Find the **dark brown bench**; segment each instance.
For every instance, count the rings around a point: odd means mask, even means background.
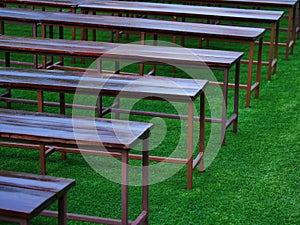
[[[0,220],[15,222],[17,222],[21,225],[29,225],[31,220],[36,216],[57,200],[58,200],[58,225],[66,225],[67,217],[67,212],[66,195],[68,190],[75,185],[75,180],[71,179],[61,178],[24,173],[4,171],[0,169]]]
[[[161,21],[158,24],[156,20],[133,18],[125,18],[110,16],[100,16],[80,14],[62,13],[55,12],[46,18],[44,18],[40,21],[42,25],[42,36],[45,37],[47,26],[57,26],[87,29],[114,30],[119,30],[140,33],[143,41],[146,34],[173,35],[183,37],[205,38],[249,44],[250,44],[248,66],[248,77],[246,85],[240,85],[241,88],[247,88],[246,99],[246,107],[250,107],[250,96],[252,91],[256,90],[256,97],[258,99],[261,68],[262,58],[262,54],[263,36],[265,32],[265,29],[261,28],[226,26],[207,24],[178,22],[170,21]],[[256,77],[255,82],[253,85],[252,77],[254,64],[257,64]],[[257,61],[254,58],[255,42],[259,41]],[[117,39],[119,39],[119,32],[117,32]],[[36,11],[27,11],[30,14]],[[242,62],[246,62],[243,59]]]
[[[83,117],[73,118],[55,115],[47,115],[43,113],[34,113],[1,109],[0,112],[0,139],[8,143],[23,142],[40,145],[40,155],[41,167],[45,169],[45,145],[52,145],[59,146],[66,149],[71,148],[76,148],[80,152],[79,147],[87,150],[90,154],[95,153],[107,155],[116,154],[120,155],[122,163],[122,182],[121,186],[122,198],[122,215],[121,219],[105,218],[101,217],[67,213],[67,219],[78,220],[100,223],[112,224],[148,224],[148,178],[149,150],[148,148],[149,134],[152,124],[144,123],[102,119],[95,119]],[[132,148],[141,141],[143,142],[142,161],[142,185],[142,211],[133,222],[128,220],[128,155]],[[42,215],[51,216],[57,216],[57,213],[48,211],[42,213]],[[93,129],[87,124],[92,124]],[[23,129],[19,129],[21,125]],[[118,127],[117,131],[114,127]]]
[[[131,32],[140,34],[142,43],[145,41],[147,34],[174,36],[193,38],[207,38],[220,41],[226,41],[249,44],[249,59],[247,60],[248,66],[248,76],[246,103],[246,107],[250,107],[250,95],[251,91],[256,90],[256,97],[258,97],[259,88],[257,84],[252,85],[253,68],[255,63],[257,64],[256,77],[259,84],[261,70],[263,37],[266,30],[262,28],[241,27],[194,23],[167,21],[160,20],[158,24],[156,19],[146,19],[123,17],[93,15],[64,13],[53,13],[51,17],[41,19],[42,35],[44,38],[46,34],[46,27],[49,26],[75,27],[85,29],[96,29],[112,31],[118,31]],[[255,43],[259,41],[256,62],[254,55]],[[117,43],[119,39],[119,32],[116,32],[116,39]]]
[[[296,33],[300,31],[300,14],[299,12],[300,4],[298,0],[189,0],[185,1],[179,0],[174,0],[174,2],[181,3],[191,2],[199,4],[221,5],[228,6],[243,7],[248,6],[256,8],[277,9],[282,10],[286,10],[288,15],[288,22],[286,42],[284,43],[279,43],[279,45],[286,47],[286,60],[288,59],[289,53],[293,54],[293,51],[296,40]],[[297,25],[297,5],[298,3],[298,28]],[[280,28],[283,29],[285,28]]]
[[[187,157],[174,157],[150,156],[150,160],[161,162],[160,161],[183,164],[187,164],[188,168],[187,180],[188,188],[192,188],[192,170],[200,163],[200,170],[203,171],[203,162],[201,162],[204,151],[204,111],[205,105],[204,96],[204,92],[207,81],[203,80],[184,79],[180,78],[159,77],[145,76],[147,77],[98,73],[80,74],[72,72],[54,71],[34,70],[26,69],[0,68],[0,87],[7,87],[15,89],[38,90],[38,109],[42,113],[44,104],[42,91],[48,91],[62,93],[71,93],[92,95],[99,96],[110,96],[116,98],[116,104],[103,111],[102,104],[98,105],[98,111],[101,116],[108,112],[112,111],[116,113],[116,118],[119,118],[119,113],[127,113],[148,116],[155,116],[165,118],[174,118],[188,121],[187,134],[188,143],[193,143],[194,120],[199,123],[199,148],[198,153],[195,159],[189,157],[194,153],[194,146],[187,144],[187,154],[183,153]],[[131,98],[155,100],[174,102],[180,102],[187,105],[185,107],[189,109],[186,116],[186,112],[177,112],[180,114],[176,114],[163,113],[159,110],[153,112],[129,109],[129,110],[120,109],[118,102],[125,98]],[[61,112],[65,112],[65,103],[63,97],[60,102],[60,108]],[[136,159],[141,159],[140,155],[132,155],[131,153],[129,157]],[[195,102],[200,97],[200,104],[196,107]],[[198,114],[194,108],[199,109],[200,115]]]
[[[37,39],[14,37],[4,36],[0,36],[0,50],[10,52],[38,54],[78,57],[85,57],[95,59],[99,57],[102,59],[139,62],[148,63],[154,63],[181,66],[183,67],[206,68],[206,64],[210,69],[224,70],[224,82],[220,83],[224,86],[223,92],[224,100],[224,108],[222,112],[221,119],[217,118],[207,118],[206,121],[222,123],[222,130],[224,131],[232,124],[236,124],[233,126],[234,132],[237,132],[238,108],[238,97],[239,87],[244,88],[251,92],[248,86],[239,85],[239,63],[243,53],[235,52],[211,50],[199,49],[188,49],[171,47],[157,46],[128,45],[113,43],[109,43],[86,41],[72,41],[53,39]],[[227,120],[227,109],[228,87],[231,86],[235,88],[234,99],[234,108],[233,113]],[[229,84],[229,70],[235,66],[235,84]],[[10,67],[10,58],[8,52],[6,55],[6,66]],[[62,68],[62,65],[49,65],[48,68]],[[259,81],[257,78],[254,86],[259,86]],[[43,60],[43,68],[47,68],[45,60]],[[216,85],[220,84],[210,81],[210,84]],[[199,74],[198,79],[201,79],[201,74]],[[3,97],[9,97],[9,92],[8,95]]]
[[[77,4],[84,2],[86,0],[0,0],[5,4],[14,4],[26,6],[37,7],[39,7],[46,8],[44,7],[58,9],[60,10],[65,9],[71,10],[75,12]]]
[[[214,20],[241,22],[244,22],[245,26],[250,26],[248,25],[254,22],[256,26],[267,25],[271,27],[270,42],[267,43],[270,44],[269,57],[268,61],[263,61],[262,64],[268,66],[268,80],[271,80],[272,69],[275,74],[276,70],[278,51],[278,37],[279,23],[284,13],[283,11],[260,10],[242,9],[235,8],[215,7],[196,6],[173,4],[164,4],[147,2],[113,1],[106,1],[102,2],[91,0],[86,0],[85,2],[77,5],[78,8],[84,13],[93,12],[91,13],[104,12],[110,12],[120,16],[131,14],[139,15],[172,16],[176,20],[180,20],[185,21],[186,18],[192,18],[205,19],[209,21]]]

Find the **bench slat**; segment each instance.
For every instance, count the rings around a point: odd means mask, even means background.
[[[69,179],[49,176],[44,176],[40,175],[23,173],[17,172],[13,172],[0,170],[0,185],[3,186],[21,187],[34,190],[44,191],[51,192],[55,193],[59,195],[61,190],[64,189],[68,189],[74,185],[75,184],[73,179]]]
[[[29,219],[37,215],[41,211],[39,205],[44,208],[50,205],[56,198],[55,193],[48,192],[36,190],[27,189],[8,186],[4,186],[0,185],[0,197],[1,201],[0,206],[0,215],[4,215],[8,216],[25,218]]]
[[[72,118],[65,117],[49,116],[43,115],[45,114],[23,112],[0,109],[0,137],[18,140],[38,142],[53,145],[72,146],[76,146],[79,144],[90,146],[99,146],[101,143],[104,147],[111,148],[117,148],[130,150],[133,145],[137,142],[139,138],[145,136],[153,124],[135,122],[131,122],[115,120],[102,119],[82,118],[77,118],[74,125]],[[95,125],[97,128],[97,132],[92,129]]]
[[[109,1],[101,2],[93,0],[86,0],[83,4],[79,4],[77,7],[83,10],[99,11],[116,12],[122,12],[143,14],[150,15],[165,15],[196,18],[213,19],[228,20],[233,21],[237,21],[273,23],[278,21],[283,15],[283,11],[261,10],[243,9],[231,8],[217,7],[195,6],[184,5],[174,4],[166,4],[146,2],[115,1]]]
[[[96,16],[92,15],[82,14],[60,13],[54,12],[51,16],[43,18],[41,21],[42,24],[52,24],[74,26],[83,26],[99,28],[106,28],[110,30],[114,29],[141,32],[153,33],[160,34],[158,33],[173,35],[182,35],[194,37],[201,37],[221,39],[252,41],[256,40],[262,36],[266,30],[263,28],[258,28],[234,26],[230,26],[206,24],[185,22],[167,21],[163,20],[159,21],[152,19],[121,17],[101,15]]]
[[[57,8],[64,7],[73,8],[71,7],[76,7],[76,5],[86,0],[2,0],[3,3],[19,4],[30,5],[46,7],[53,7]]]
[[[82,74],[78,73],[61,71],[50,71],[26,69],[18,69],[0,68],[0,86],[4,87],[23,88],[21,89],[27,88],[30,90],[42,90],[68,92],[75,93],[77,89],[81,93],[85,93],[98,95],[100,93],[104,95],[115,96],[119,94],[122,97],[132,97],[137,98],[147,96],[152,97],[163,98],[185,101],[196,99],[207,84],[207,80],[185,79],[179,78],[161,77],[157,76],[153,77],[145,76],[131,76],[102,73],[93,74],[89,73]]]
[[[0,8],[0,19],[2,19],[8,21],[17,21],[24,22],[37,23],[42,19],[46,17],[51,15],[51,13],[49,12],[43,12],[35,11],[35,13],[30,13],[30,11],[24,10],[17,10],[13,8]]]
[[[240,6],[240,5],[253,6],[275,7],[288,7],[293,6],[298,3],[296,2],[299,0],[250,0],[252,1],[248,0],[189,0],[189,2],[195,2],[202,3],[204,2],[213,4],[213,3],[237,5]],[[174,0],[177,2],[184,2],[181,0]]]
[[[75,180],[71,179],[40,175],[0,170],[0,215],[2,216],[14,218],[28,219],[29,220],[36,216],[44,209],[50,205],[53,201],[62,197],[69,189],[75,185]]]
[[[178,48],[162,46],[150,46],[118,44],[112,43],[89,41],[81,41],[53,39],[28,38],[8,36],[6,35],[0,35],[0,48],[3,52],[4,50],[25,53],[32,53],[60,55],[68,56],[89,57],[95,58],[100,57],[116,59],[120,58],[123,62],[125,59],[140,62],[148,61],[151,62],[160,62],[173,65],[180,65],[201,67],[201,65],[205,64],[212,67],[225,67],[229,68],[239,61],[244,54],[245,53],[228,51],[201,49],[194,49]]]

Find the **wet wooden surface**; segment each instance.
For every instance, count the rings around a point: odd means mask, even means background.
[[[196,99],[204,89],[208,82],[209,81],[203,80],[163,77],[139,76],[120,75],[104,73],[79,73],[59,71],[52,71],[25,69],[20,69],[0,68],[0,87],[8,87],[35,90],[41,90],[63,92],[70,92],[75,93],[76,91],[81,93],[96,94],[100,93],[104,95],[114,96],[119,95],[122,97],[129,97],[138,98],[142,97],[159,98],[165,98],[171,100],[187,101]]]
[[[114,120],[86,118],[77,118],[74,125],[72,118],[68,117],[40,114],[42,113],[32,113],[1,109],[0,112],[0,137],[5,139],[41,143],[52,145],[65,146],[76,146],[79,144],[90,146],[99,146],[99,150],[103,146],[109,148],[113,148],[129,150],[139,139],[147,136],[152,124]],[[95,126],[95,130],[90,128]]]
[[[75,185],[75,181],[72,179],[61,178],[16,172],[12,172],[0,170],[0,215],[5,216],[25,218],[29,219],[35,216],[43,209],[44,209],[67,192],[69,189]]]
[[[234,8],[214,7],[182,5],[176,4],[168,4],[145,2],[116,1],[103,1],[101,2],[93,0],[86,0],[83,4],[79,4],[78,7],[83,10],[90,11],[101,11],[121,13],[132,13],[150,15],[162,15],[166,16],[189,17],[193,18],[214,19],[220,20],[239,21],[249,22],[266,23],[271,23],[278,22],[283,15],[283,11],[261,10],[246,9]]]
[[[18,37],[12,36],[0,35],[0,49],[3,51],[8,51],[24,53],[31,53],[68,56],[89,57],[95,58],[103,56],[101,57],[108,59],[131,60],[139,62],[156,62],[176,65],[201,67],[206,65],[210,67],[225,67],[229,68],[239,61],[244,54],[245,53],[228,51],[203,49],[191,49],[162,46],[132,45],[102,42],[65,40],[53,39],[42,39]]]

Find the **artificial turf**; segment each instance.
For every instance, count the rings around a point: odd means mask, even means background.
[[[287,62],[284,58],[285,48],[279,47],[279,59],[277,73],[273,75],[271,81],[267,81],[267,69],[263,66],[259,99],[254,99],[252,94],[251,108],[245,108],[245,90],[240,90],[239,125],[238,134],[233,134],[229,128],[227,134],[226,146],[221,147],[218,153],[204,173],[193,172],[193,190],[186,190],[186,168],[184,167],[175,174],[167,179],[150,186],[149,201],[149,224],[189,225],[206,224],[300,224],[300,173],[299,142],[300,128],[299,119],[300,97],[300,46],[297,42],[293,53]],[[91,168],[84,156],[77,154],[68,154],[67,160],[62,161],[58,152],[47,158],[47,170],[49,175],[76,179],[77,185],[68,193],[68,212],[120,218],[120,185],[111,181],[100,175]],[[32,173],[39,173],[39,156],[37,151],[1,147],[0,169]],[[167,135],[161,144],[154,150],[161,154],[168,154],[177,143],[177,139],[181,135],[178,121],[169,119],[161,125],[167,127]],[[140,187],[130,187],[129,216],[133,220],[141,210]],[[238,46],[234,44],[211,43],[211,48],[216,48],[246,51],[247,47]],[[37,216],[32,222],[33,225],[43,225],[56,224],[56,219]],[[30,36],[19,24],[16,29],[7,28],[8,34]],[[140,107],[174,109],[165,105],[146,105],[142,102]],[[14,108],[36,111],[36,107],[14,104]],[[241,81],[245,80],[246,65],[242,65],[241,72]],[[172,77],[171,68],[162,68],[162,75],[168,74]],[[233,91],[229,91],[229,112],[232,107]],[[152,119],[133,116],[132,120],[153,121]],[[164,170],[151,174],[153,180],[157,176],[163,176]],[[68,225],[83,224],[93,224],[69,220]],[[33,93],[16,92],[15,94],[32,97]],[[195,41],[186,40],[187,46],[194,46]],[[121,40],[125,42],[135,41],[131,35],[129,40]],[[15,224],[0,221],[1,225]],[[52,108],[46,108],[50,112],[58,112]],[[47,94],[47,98],[51,99],[57,97]],[[162,124],[159,119],[156,126]],[[159,129],[156,135],[161,134]],[[205,137],[208,139],[209,131]],[[72,101],[71,95],[68,101]],[[56,209],[55,205],[50,209]]]

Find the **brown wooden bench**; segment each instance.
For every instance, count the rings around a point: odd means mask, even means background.
[[[21,225],[29,225],[31,220],[36,216],[57,200],[58,200],[58,225],[66,225],[67,217],[67,212],[66,195],[68,190],[75,185],[75,180],[71,179],[61,178],[23,173],[6,171],[0,170],[0,220],[15,222],[17,222]]]
[[[251,91],[256,90],[256,97],[258,97],[259,88],[257,84],[252,85],[253,68],[255,63],[257,64],[256,77],[259,84],[261,70],[263,37],[266,30],[262,28],[241,27],[194,23],[167,21],[161,20],[158,24],[156,19],[145,19],[135,18],[93,15],[62,13],[53,13],[51,17],[41,19],[42,35],[45,38],[47,26],[52,26],[75,27],[85,29],[98,29],[103,30],[132,32],[141,34],[142,44],[145,40],[147,34],[174,36],[193,38],[207,38],[220,41],[227,41],[248,44],[249,46],[249,59],[247,60],[248,66],[248,75],[246,103],[246,107],[250,107],[250,95]],[[254,55],[255,43],[259,41],[256,62]],[[119,32],[116,32],[117,43],[119,39]]]
[[[44,7],[58,9],[60,10],[63,9],[73,10],[76,10],[76,6],[80,3],[86,1],[84,0],[0,0],[5,4],[14,4],[26,6],[39,7],[46,8]]]
[[[243,7],[248,6],[256,8],[276,9],[283,10],[287,10],[288,18],[288,22],[286,42],[284,43],[279,43],[279,45],[286,47],[286,60],[288,59],[289,53],[293,54],[293,51],[296,40],[296,33],[300,31],[300,15],[298,10],[298,27],[297,26],[297,19],[296,15],[297,7],[297,2],[299,11],[300,5],[299,0],[189,0],[185,1],[179,0],[175,0],[172,2],[182,3],[191,2],[199,4],[222,5],[228,6]],[[285,28],[280,28],[283,29]]]
[[[45,11],[52,9],[62,12],[67,10],[67,11],[72,13],[76,13],[77,4],[83,0],[50,0],[52,1],[46,0],[9,0],[5,0],[0,2],[2,2],[4,7],[9,7],[12,3],[14,7],[17,3],[17,5],[26,7],[30,7],[32,10],[36,8],[41,9]],[[21,16],[22,12],[20,10],[20,14],[16,13],[5,13],[0,10],[0,20],[7,20],[4,22],[17,23],[15,22],[24,24],[26,22],[32,26],[32,36],[37,38],[37,28],[39,24],[41,17],[48,14],[44,13],[46,12],[40,13],[28,14]],[[0,34],[4,34],[4,23],[0,21]],[[72,39],[75,40],[76,34],[76,30],[72,28]],[[59,37],[62,38],[63,34],[63,30],[60,26],[59,31]],[[49,34],[51,37],[53,34],[53,30],[51,27]]]
[[[127,113],[148,116],[155,116],[165,118],[174,118],[188,121],[187,134],[187,151],[182,151],[187,153],[185,158],[175,157],[150,156],[150,160],[183,164],[187,164],[188,168],[187,181],[189,190],[192,186],[192,170],[199,164],[202,159],[204,151],[204,111],[205,107],[204,92],[207,81],[203,80],[184,79],[180,78],[159,77],[145,76],[147,77],[110,74],[101,73],[80,74],[72,72],[54,71],[34,70],[26,69],[0,68],[0,87],[7,87],[15,89],[38,90],[38,109],[42,113],[44,104],[42,91],[48,91],[62,93],[72,93],[94,95],[107,96],[116,97],[116,104],[103,111],[102,104],[98,105],[98,111],[101,116],[112,111],[116,113],[116,118],[119,118],[119,113]],[[159,110],[153,112],[137,110],[125,110],[119,107],[119,101],[125,98],[131,98],[155,100],[174,102],[182,102],[188,110],[187,115],[173,114],[167,113],[163,113]],[[194,152],[193,141],[194,120],[199,123],[199,148],[197,156],[193,160],[191,156]],[[60,106],[61,112],[65,112],[65,103],[61,95]],[[140,155],[132,155],[128,156],[135,159],[141,159]],[[195,102],[200,97],[200,104],[196,107]],[[194,108],[199,109],[200,115],[198,116]],[[203,171],[203,162],[201,165],[201,171]]]
[[[209,24],[191,23],[168,21],[161,21],[158,24],[156,20],[133,18],[124,18],[109,16],[98,16],[81,14],[61,13],[55,13],[55,12],[40,21],[42,25],[42,36],[45,37],[46,33],[46,27],[48,26],[75,27],[84,29],[88,28],[93,29],[110,30],[108,31],[119,30],[140,33],[144,41],[146,34],[172,35],[186,37],[206,38],[249,44],[250,44],[248,66],[248,76],[246,85],[240,85],[241,88],[246,88],[247,91],[246,96],[246,107],[250,107],[250,102],[251,92],[255,90],[256,92],[256,97],[258,99],[261,68],[262,58],[262,54],[263,36],[266,29],[257,28],[229,26],[213,25]],[[255,42],[259,41],[257,61],[254,58]],[[255,83],[252,82],[253,69],[255,62],[257,66]],[[30,15],[36,11],[27,11]],[[119,35],[117,35],[117,39],[119,39]]]
[[[145,2],[115,1],[106,1],[102,2],[91,0],[86,0],[85,2],[77,5],[78,8],[84,13],[93,12],[91,13],[104,12],[109,12],[114,13],[120,16],[131,14],[139,15],[172,16],[176,20],[180,20],[185,21],[186,18],[197,18],[202,20],[205,19],[209,21],[214,20],[241,22],[247,26],[254,22],[256,26],[267,25],[271,27],[270,42],[267,43],[270,44],[269,56],[268,61],[263,61],[262,64],[268,66],[268,80],[271,80],[272,69],[274,73],[276,73],[276,69],[278,53],[278,37],[279,23],[284,13],[283,11],[259,10],[244,9],[232,8],[216,7],[194,6],[174,4],[165,4]]]
[[[64,56],[79,57],[84,57],[96,59],[99,57],[102,59],[139,62],[148,63],[153,63],[182,66],[184,68],[188,67],[201,68],[208,66],[209,68],[224,71],[224,82],[220,83],[224,85],[223,90],[224,103],[221,118],[206,118],[206,121],[222,123],[222,128],[225,137],[225,130],[232,124],[234,124],[233,129],[237,133],[238,109],[239,87],[244,88],[251,92],[248,86],[239,85],[239,72],[240,60],[244,53],[202,49],[189,49],[159,46],[128,45],[113,43],[109,43],[86,41],[72,41],[52,39],[36,39],[4,36],[0,36],[0,50],[9,52],[39,54]],[[227,109],[228,87],[232,85],[235,89],[234,96],[234,109],[232,114],[227,120]],[[235,84],[228,83],[229,77],[229,70],[235,66]],[[8,52],[6,55],[6,66],[10,67],[10,58]],[[49,65],[48,68],[62,68],[61,64],[57,65]],[[43,68],[47,68],[45,60],[43,60]],[[259,86],[259,81],[257,77],[255,86]],[[217,85],[221,84],[210,81],[210,84]],[[2,97],[9,97],[9,93],[6,95],[2,95]],[[201,79],[201,74],[199,74],[198,79]],[[113,49],[119,49],[119,52]]]
[[[45,169],[45,145],[52,145],[59,146],[66,149],[71,148],[83,148],[91,154],[95,153],[107,155],[118,154],[121,156],[122,166],[122,182],[121,186],[122,198],[122,215],[121,219],[105,218],[101,217],[67,213],[67,219],[110,224],[148,224],[148,169],[149,157],[148,140],[149,134],[152,124],[144,123],[102,119],[95,119],[83,117],[73,118],[55,115],[47,115],[43,113],[34,113],[1,109],[0,112],[0,139],[8,143],[23,142],[40,145],[40,155],[41,167]],[[140,141],[143,141],[142,162],[142,185],[142,212],[138,215],[134,221],[128,221],[128,156],[131,149]],[[42,215],[53,216],[57,216],[57,213],[47,211],[42,213]],[[87,125],[92,123],[95,130]],[[114,129],[117,125],[118,130]],[[19,129],[21,125],[23,129]]]

